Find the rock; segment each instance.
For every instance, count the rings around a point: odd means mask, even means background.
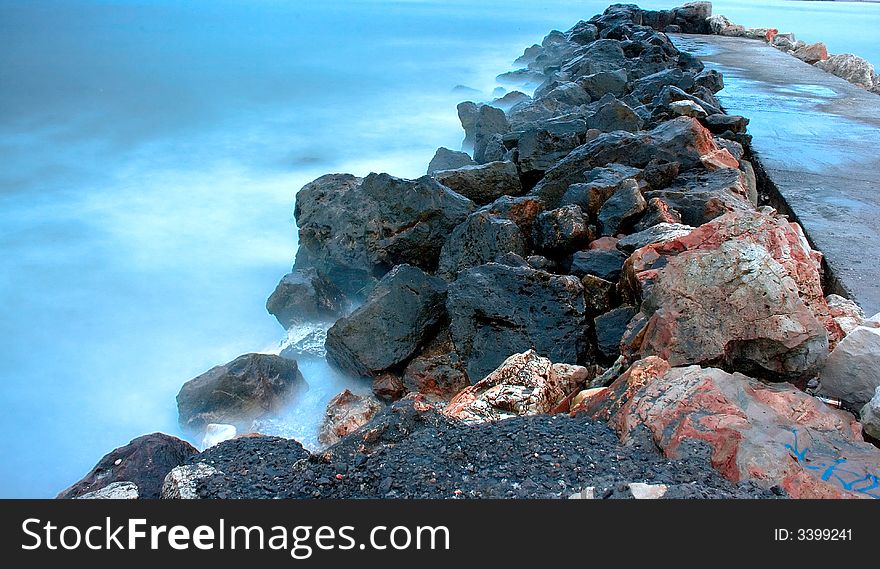
[[[296,361],[274,355],[253,353],[243,355],[226,364],[215,367],[184,384],[177,396],[177,402],[180,426],[190,430],[200,431],[210,423],[225,423],[246,430],[253,420],[271,415],[284,406],[296,392],[308,388]]]
[[[267,301],[266,308],[269,313],[275,316],[279,323],[286,329],[306,321],[335,319],[346,313],[350,304],[340,289],[313,269],[297,269],[283,277]]]
[[[738,133],[745,133],[750,119],[738,115],[716,114],[711,114],[704,121],[708,129],[715,134],[721,134],[727,131]]]
[[[586,251],[577,251],[572,257],[568,273],[578,277],[591,275],[610,282],[615,282],[619,279],[622,268],[626,260],[627,256],[616,250],[591,249]]]
[[[525,68],[519,69],[503,73],[496,76],[498,82],[525,88],[531,86],[533,87],[540,84],[544,81],[545,77],[542,73]]]
[[[859,326],[843,338],[831,353],[820,372],[820,383],[819,394],[842,401],[847,408],[857,410],[863,407],[873,396],[880,383],[880,328]]]
[[[504,143],[504,137],[500,134],[493,134],[488,138],[482,159],[484,163],[509,161],[514,156],[509,153]]]
[[[865,432],[872,438],[880,440],[880,388],[878,388],[869,402],[865,404],[860,413],[860,419]]]
[[[510,354],[532,349],[557,362],[577,363],[585,347],[583,334],[585,329],[583,288],[576,277],[555,275],[525,267],[512,267],[494,263],[490,263],[461,272],[457,281],[450,285],[447,305],[453,342],[471,380],[484,377],[502,363]]]
[[[159,497],[162,482],[169,471],[179,465],[198,452],[193,446],[177,438],[161,433],[154,433],[136,438],[126,445],[118,448],[105,455],[85,477],[58,495],[58,499],[69,499],[98,491],[116,482],[121,482],[134,485],[140,498],[150,499]],[[130,494],[130,488],[121,486],[114,487],[116,492],[127,488]]]
[[[619,240],[616,245],[618,249],[628,254],[648,245],[662,243],[688,235],[694,228],[691,226],[675,223],[659,223],[639,232],[634,233]]]
[[[569,186],[583,181],[583,174],[590,169],[616,163],[634,167],[643,168],[653,159],[681,164],[682,169],[689,169],[703,164],[703,160],[713,157],[720,151],[709,131],[691,117],[681,117],[660,124],[652,130],[637,135],[621,131],[605,133],[577,148],[548,171],[532,192],[543,198],[548,207],[555,206]]]
[[[692,89],[695,85],[695,75],[691,73],[687,73],[677,67],[670,69],[665,69],[638,79],[633,83],[632,92],[632,97],[637,101],[641,103],[648,103],[654,100],[666,86],[672,85],[686,91]]]
[[[675,178],[679,175],[681,168],[679,162],[665,162],[657,160],[651,160],[645,167],[641,176],[642,180],[652,189],[662,189],[670,185]]]
[[[770,43],[774,47],[786,52],[795,50],[799,45],[793,33],[778,33]]]
[[[440,147],[436,151],[427,168],[427,174],[430,175],[438,171],[447,170],[452,170],[476,164],[466,152],[456,151],[448,149],[444,147]]]
[[[778,30],[774,28],[745,28],[743,36],[750,39],[756,39],[764,41],[768,43],[772,42],[775,37],[778,33]]]
[[[573,184],[565,191],[560,202],[562,206],[577,205],[590,216],[595,217],[604,203],[619,189],[625,180],[639,176],[643,170],[619,164],[612,163],[605,167],[595,168],[585,174],[586,182]]]
[[[548,359],[540,356],[533,350],[509,356],[497,369],[475,384],[458,393],[443,410],[443,415],[467,423],[482,423],[516,416],[549,413],[567,396],[588,380],[588,369],[581,366],[553,363]]]
[[[326,356],[325,344],[327,331],[332,325],[334,321],[319,321],[293,325],[287,331],[287,336],[281,343],[279,355],[284,358],[293,360],[322,359]]]
[[[639,220],[632,229],[636,232],[641,232],[659,224],[680,224],[682,220],[681,214],[660,198],[656,197],[649,197],[647,201],[646,209],[640,220]]]
[[[708,115],[704,109],[696,103],[690,100],[681,100],[679,101],[675,101],[669,104],[668,107],[673,116],[683,116],[692,117],[698,119],[705,119]]]
[[[452,280],[463,270],[495,260],[506,253],[511,252],[521,256],[527,254],[528,250],[525,237],[517,224],[510,220],[496,217],[485,211],[478,211],[455,229],[442,250],[437,274]]]
[[[659,499],[664,497],[668,490],[668,486],[664,484],[629,483],[628,487],[634,499]]]
[[[613,72],[626,67],[627,58],[621,47],[621,42],[613,39],[599,39],[578,50],[579,55],[563,65],[561,71],[571,77],[582,77],[601,72]]]
[[[297,194],[295,215],[299,228],[299,249],[297,255],[297,266],[312,265],[346,293],[360,297],[396,264],[411,264],[427,270],[434,270],[442,247],[452,230],[473,211],[474,205],[470,200],[450,190],[429,176],[407,181],[384,174],[371,174],[362,179],[347,174],[322,176],[306,186]]]
[[[578,83],[583,90],[589,95],[592,100],[598,100],[609,94],[615,97],[620,97],[625,94],[628,81],[628,77],[626,69],[619,69],[611,71],[607,71],[591,74],[578,79]]]
[[[401,379],[397,374],[389,372],[384,372],[376,375],[373,380],[372,387],[373,394],[383,401],[390,402],[395,401],[406,395],[406,387]]]
[[[826,297],[826,301],[828,306],[830,315],[838,325],[844,334],[848,334],[865,323],[866,319],[865,315],[861,308],[853,301],[835,294],[831,294]]]
[[[625,180],[615,192],[602,206],[597,215],[602,235],[608,236],[627,231],[635,222],[639,216],[645,211],[647,204],[635,180]]]
[[[740,160],[740,169],[743,173],[749,201],[754,207],[758,207],[759,195],[757,181],[757,177],[753,166],[751,162],[746,160]]]
[[[575,120],[546,122],[507,134],[508,139],[516,143],[518,162],[519,167],[524,177],[534,177],[540,175],[558,161],[566,156],[572,150],[586,141],[587,123],[582,119]]]
[[[462,126],[465,132],[465,138],[462,143],[462,150],[469,150],[474,148],[475,130],[476,123],[479,110],[479,106],[471,101],[465,101],[457,105],[457,113]]]
[[[723,15],[714,15],[707,19],[707,24],[713,34],[717,35],[734,36],[741,36],[745,35],[745,30],[743,26],[736,25]]]
[[[521,195],[523,191],[516,165],[509,161],[496,161],[478,165],[470,165],[455,169],[435,171],[432,176],[445,186],[470,199],[478,205],[488,204],[505,195],[516,196]]]
[[[202,441],[202,448],[209,448],[219,443],[236,437],[238,433],[235,426],[226,424],[209,423],[206,427]]]
[[[223,473],[208,464],[200,463],[196,463],[178,466],[171,470],[165,478],[161,491],[161,498],[166,500],[177,499],[191,500],[200,498],[197,492],[198,481]]]
[[[767,385],[741,374],[696,366],[672,368],[663,359],[651,357],[636,362],[603,393],[588,399],[583,411],[590,417],[606,419],[625,443],[646,428],[655,443],[669,459],[681,458],[708,446],[713,467],[734,483],[751,480],[765,488],[780,487],[792,498],[880,498],[873,476],[880,461],[880,451],[862,440],[859,426],[848,413],[833,408],[787,384]]]
[[[838,54],[830,56],[827,60],[816,61],[815,66],[827,72],[842,78],[849,82],[861,87],[869,90],[873,88],[874,73],[874,68],[872,64],[863,58],[850,54]]]
[[[442,279],[428,275],[416,267],[409,265],[399,265],[386,275],[376,286],[363,305],[348,316],[337,321],[328,332],[326,344],[328,360],[346,372],[361,376],[371,376],[404,363],[434,334],[445,317],[446,284]]]
[[[444,330],[417,356],[411,360],[404,371],[402,380],[408,390],[422,394],[431,399],[436,399],[448,401],[457,393],[471,384],[465,372],[463,363],[456,352],[448,330]]]
[[[694,77],[694,84],[705,88],[714,93],[721,91],[724,87],[723,76],[718,71],[713,69],[714,70],[706,70],[701,72]]]
[[[704,99],[689,93],[673,85],[666,85],[653,100],[651,104],[655,107],[665,107],[669,108],[673,103],[683,101],[689,101],[697,105],[706,112],[707,115],[722,113],[720,107],[712,101]],[[711,92],[706,90],[707,98],[714,98]],[[693,92],[702,91],[700,88],[695,88]]]
[[[682,174],[666,189],[645,192],[645,198],[650,199],[658,198],[663,201],[668,209],[674,210],[680,214],[682,223],[695,227],[699,226],[728,212],[748,212],[754,210],[750,197],[750,192],[744,173],[737,169],[723,168],[715,171],[693,170]]]
[[[597,340],[597,347],[602,356],[610,360],[614,360],[620,356],[620,344],[628,325],[630,321],[639,311],[636,307],[630,306],[622,306],[596,317],[594,321]]]
[[[613,251],[617,250],[617,244],[620,240],[618,238],[610,236],[605,236],[594,240],[590,242],[589,249],[593,250],[595,249],[607,251]]]
[[[510,126],[504,111],[498,108],[488,105],[484,105],[479,108],[474,129],[474,160],[478,163],[482,163],[487,162],[485,155],[487,145],[492,135],[499,134],[503,135],[509,131]]]
[[[563,255],[586,246],[594,236],[589,221],[584,215],[580,207],[576,205],[569,205],[539,214],[536,219],[533,230],[533,238],[536,248],[545,253],[553,255]]]
[[[587,117],[586,122],[587,127],[591,129],[596,129],[603,132],[620,131],[636,132],[640,130],[642,126],[642,120],[627,104],[609,95],[610,100],[603,104],[591,115]]]
[[[532,232],[532,227],[537,215],[543,211],[544,207],[542,200],[534,196],[527,196],[515,197],[503,196],[494,202],[479,209],[478,213],[484,213],[496,217],[512,221],[519,227],[526,239],[530,239]]]
[[[584,21],[580,21],[568,31],[567,36],[568,40],[578,44],[584,45],[594,42],[598,37],[598,28],[593,24]]]
[[[605,392],[609,388],[605,387],[598,388],[591,388],[585,389],[577,393],[575,397],[571,401],[570,407],[573,409],[579,406],[590,398],[597,396]]]
[[[318,435],[318,439],[321,444],[329,446],[334,444],[344,437],[354,432],[367,423],[381,410],[382,406],[380,402],[374,398],[369,396],[357,395],[346,389],[332,399],[328,404]]]
[[[578,83],[572,82],[562,82],[545,93],[536,96],[545,104],[550,103],[549,108],[562,109],[568,107],[577,107],[591,103],[591,97]]]
[[[509,111],[510,109],[518,104],[526,102],[530,102],[532,98],[524,93],[515,90],[507,93],[491,102],[490,104],[495,107],[500,108],[505,111]]]
[[[114,482],[100,489],[77,496],[73,499],[107,499],[120,500],[139,499],[139,494],[137,485],[131,482],[125,481]]]

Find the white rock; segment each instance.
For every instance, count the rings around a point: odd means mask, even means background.
[[[635,499],[657,499],[661,498],[666,494],[668,487],[662,484],[656,485],[641,483],[629,483],[629,489]]]
[[[209,448],[226,440],[232,439],[238,434],[235,425],[211,423],[207,425],[202,441],[202,448],[205,449]]]
[[[591,486],[585,488],[580,491],[569,496],[569,499],[595,499],[595,488]]]
[[[171,470],[164,480],[162,489],[160,495],[161,499],[198,499],[199,497],[196,491],[196,487],[199,480],[220,473],[216,468],[203,463],[199,463],[191,465],[186,465],[178,466]]]
[[[138,499],[139,494],[137,485],[132,482],[124,481],[119,481],[110,484],[100,489],[79,496],[75,499],[106,499],[123,500]]]
[[[832,398],[839,399],[855,409],[862,408],[874,395],[875,391],[880,384],[880,328],[859,326],[846,336],[837,346],[829,356],[820,373],[820,385],[818,394]]]
[[[880,386],[875,391],[872,398],[861,410],[860,419],[867,434],[876,439],[880,439]]]
[[[699,119],[706,118],[709,114],[698,104],[689,100],[681,100],[679,101],[674,101],[668,105],[673,114],[680,116],[685,116]]]

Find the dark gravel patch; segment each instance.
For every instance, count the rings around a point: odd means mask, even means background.
[[[631,482],[669,485],[668,498],[772,498],[778,496],[751,483],[733,485],[710,467],[706,447],[696,446],[682,450],[683,459],[666,460],[646,437],[638,437],[628,446],[621,445],[613,431],[604,423],[562,415],[515,418],[495,423],[469,426],[451,422],[434,412],[420,413],[403,401],[386,410],[363,429],[322,453],[309,456],[296,441],[266,437],[227,441],[192,459],[211,464],[224,473],[201,481],[198,493],[207,498],[565,498],[591,485],[597,498],[632,498],[627,486]]]

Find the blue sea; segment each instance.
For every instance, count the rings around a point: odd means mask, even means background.
[[[463,99],[489,100],[498,73],[508,70],[519,53],[554,28],[562,30],[603,10],[608,3],[595,1],[327,0],[320,2],[253,0],[21,0],[0,2],[0,375],[0,497],[51,497],[86,473],[104,453],[142,434],[159,431],[177,434],[175,395],[183,382],[244,352],[276,350],[284,331],[265,310],[265,300],[292,263],[297,245],[291,205],[300,186],[323,173],[385,171],[404,177],[420,176],[437,146],[458,147],[462,138],[454,105]],[[880,65],[880,4],[751,0],[715,3],[715,10],[746,26],[775,26],[809,41],[824,40],[832,52],[855,52]],[[322,366],[304,366],[310,393],[291,410],[298,435],[309,442],[326,401],[350,382]],[[669,8],[676,3],[649,1],[642,7]]]

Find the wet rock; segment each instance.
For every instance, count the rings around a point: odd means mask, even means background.
[[[100,489],[77,496],[73,499],[107,499],[118,500],[139,499],[139,494],[137,485],[131,482],[125,481],[114,482]]]
[[[553,363],[548,359],[540,356],[533,350],[509,356],[494,372],[457,394],[442,412],[446,416],[467,423],[478,423],[499,420],[517,416],[549,413],[568,395],[589,380],[587,368],[574,365]]]
[[[721,73],[714,69],[712,70],[705,70],[701,72],[694,77],[694,84],[705,88],[714,93],[721,91],[724,87],[723,77]]]
[[[501,83],[523,87],[539,85],[545,78],[543,73],[526,68],[522,68],[500,74],[496,76],[496,80]]]
[[[828,49],[823,42],[816,42],[798,48],[792,52],[792,55],[803,61],[812,65],[828,59]]]
[[[306,186],[297,194],[295,215],[299,228],[299,249],[297,255],[297,266],[311,265],[345,292],[360,297],[383,275],[395,265],[407,263],[428,270],[434,270],[442,247],[452,230],[474,210],[474,203],[427,176],[414,180],[406,180],[383,174],[371,174],[363,179],[344,174],[322,176]]]
[[[866,60],[853,54],[838,54],[830,56],[827,60],[816,61],[815,66],[827,72],[842,78],[851,83],[868,90],[872,89],[874,85],[874,68],[872,64]]]
[[[591,249],[586,251],[579,251],[573,254],[568,270],[569,274],[579,277],[591,275],[607,281],[616,282],[620,276],[624,264],[628,256],[616,250]]]
[[[745,133],[750,120],[738,115],[716,114],[712,114],[704,120],[707,127],[710,131],[717,134],[721,134],[727,131],[738,133]]]
[[[569,205],[539,214],[536,219],[533,230],[533,239],[537,249],[552,255],[563,255],[586,246],[594,236],[594,232],[579,206],[575,205]]]
[[[504,111],[498,108],[488,105],[484,105],[479,108],[474,128],[474,160],[481,164],[487,162],[485,154],[487,146],[492,136],[498,134],[503,135],[509,131],[510,126]]]
[[[712,157],[720,151],[709,131],[700,125],[694,118],[682,117],[663,123],[652,130],[637,135],[621,131],[605,133],[577,148],[548,171],[532,192],[543,198],[549,207],[556,205],[570,185],[582,182],[584,172],[594,168],[616,163],[643,169],[651,160],[678,162],[684,170],[703,164],[704,157]]]
[[[754,209],[749,194],[749,189],[744,173],[738,169],[723,168],[713,171],[695,170],[683,173],[668,187],[662,190],[647,191],[644,196],[649,200],[657,198],[663,201],[667,207],[679,213],[682,223],[695,227],[699,226],[719,216],[732,211],[750,211]]]
[[[154,433],[136,438],[126,445],[118,448],[105,455],[85,477],[58,495],[59,500],[79,497],[85,494],[98,491],[116,482],[122,482],[135,485],[139,498],[158,498],[164,478],[174,467],[184,463],[186,459],[199,452],[193,446],[175,437],[159,433]],[[117,491],[122,489],[121,485],[116,487]]]
[[[308,321],[315,320],[335,319],[346,313],[349,307],[349,301],[338,287],[313,269],[297,269],[283,277],[267,301],[266,306],[268,312],[276,317],[279,323],[286,328]]]
[[[620,164],[612,163],[605,167],[595,168],[585,174],[586,182],[573,184],[567,188],[560,202],[562,206],[577,205],[590,216],[595,217],[604,203],[620,188],[625,180],[639,176],[642,170]]]
[[[292,325],[288,330],[286,338],[282,341],[279,355],[284,358],[298,361],[305,360],[323,359],[326,355],[325,344],[327,332],[334,322],[325,320]]]
[[[484,377],[493,370],[510,354],[532,349],[557,362],[576,363],[584,348],[583,334],[585,329],[583,288],[576,277],[554,275],[526,267],[512,267],[494,263],[490,263],[461,273],[457,281],[450,286],[447,305],[453,342],[471,380]]]
[[[342,438],[354,432],[367,423],[381,410],[382,406],[380,402],[371,396],[357,395],[347,389],[332,398],[328,404],[318,435],[318,439],[321,444],[329,446],[336,443]]]
[[[200,498],[197,491],[197,486],[200,480],[208,478],[223,473],[211,466],[203,463],[196,463],[178,466],[171,470],[166,477],[163,484],[160,497],[167,500],[176,499],[180,499],[191,500]]]
[[[523,193],[522,187],[516,165],[509,161],[496,161],[484,164],[466,166],[456,169],[436,171],[433,175],[441,184],[470,199],[478,205],[485,205],[504,195],[517,196]]]
[[[525,237],[517,224],[510,220],[496,217],[485,211],[478,211],[455,229],[441,252],[438,274],[446,278],[453,279],[460,271],[492,261],[509,252],[522,256],[527,254],[528,250]]]
[[[636,101],[643,103],[648,103],[654,100],[664,88],[671,85],[686,91],[692,89],[695,85],[695,75],[691,73],[687,73],[677,67],[670,69],[665,69],[638,79],[633,83],[632,96]]]
[[[638,132],[642,126],[642,121],[632,108],[622,101],[609,95],[609,100],[603,104],[601,101],[598,109],[586,119],[587,128],[594,129],[604,132],[619,131]]]
[[[571,77],[582,77],[601,72],[612,72],[626,67],[626,57],[621,46],[621,42],[613,39],[599,39],[578,51],[579,55],[566,63],[562,67],[562,72]]]
[[[411,360],[404,371],[402,379],[404,384],[409,391],[420,393],[431,399],[436,399],[448,401],[457,393],[471,384],[465,372],[463,363],[456,352],[448,330],[444,330],[417,356]]]
[[[676,102],[689,101],[697,105],[706,112],[707,115],[722,113],[720,107],[712,101],[704,99],[689,93],[673,85],[666,85],[652,101],[653,107],[668,107]]]
[[[820,386],[819,393],[828,397],[841,400],[850,409],[857,410],[863,407],[874,395],[875,391],[880,384],[880,328],[859,326],[843,338],[832,351],[820,373]]]
[[[732,482],[751,480],[765,488],[779,486],[792,498],[868,498],[880,496],[870,478],[880,460],[880,451],[862,440],[859,426],[848,413],[833,408],[787,384],[767,385],[741,374],[696,366],[672,368],[663,359],[651,357],[636,362],[603,393],[589,399],[585,406],[587,415],[608,420],[624,442],[632,440],[642,428],[647,428],[656,444],[668,458],[678,458],[693,452],[695,442],[709,446],[712,466]],[[834,471],[845,459],[846,464],[834,477]]]
[[[617,243],[617,248],[626,253],[631,253],[638,249],[653,244],[662,243],[688,235],[694,228],[688,225],[669,223],[659,223],[639,232],[632,234],[621,239]]]
[[[877,388],[873,396],[869,402],[865,404],[860,413],[860,420],[866,433],[871,437],[880,440],[880,388]]]
[[[197,431],[204,429],[210,423],[232,424],[246,431],[253,420],[268,416],[279,410],[296,392],[308,388],[296,361],[274,355],[253,353],[243,355],[226,364],[215,367],[184,384],[177,396],[177,402],[180,426]]]
[[[597,347],[602,356],[609,360],[613,360],[620,356],[620,344],[628,325],[630,321],[639,311],[636,307],[630,306],[621,306],[610,311],[595,318],[594,322],[597,341]]]
[[[430,175],[436,172],[444,170],[452,170],[476,164],[466,152],[456,151],[448,149],[444,147],[440,147],[436,151],[427,168],[427,174]]]
[[[632,226],[640,215],[645,211],[647,204],[637,183],[633,180],[625,180],[615,192],[602,206],[597,215],[602,235],[607,236],[625,232]]]
[[[328,360],[343,370],[356,375],[371,376],[405,362],[434,334],[445,317],[446,284],[442,279],[428,275],[416,267],[408,265],[399,265],[386,275],[376,286],[363,305],[347,317],[338,320],[328,332],[326,344]]]
[[[615,97],[620,97],[624,95],[626,91],[628,80],[627,72],[624,68],[611,71],[607,71],[591,74],[578,79],[578,83],[585,92],[590,96],[592,100],[598,100],[609,94]]]

